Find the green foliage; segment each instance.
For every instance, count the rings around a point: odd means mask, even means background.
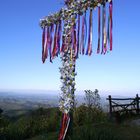
[[[77,126],[83,125],[87,124],[94,123],[106,122],[107,120],[107,114],[103,112],[101,108],[92,107],[92,108],[87,107],[84,103],[83,105],[79,106],[80,107],[75,108],[73,115],[74,119],[74,125]]]
[[[78,130],[77,128],[74,134],[70,139],[71,140],[119,140],[121,139],[117,139],[119,138],[113,134],[115,133],[112,133],[112,130],[110,130],[102,128],[98,128],[98,126],[96,129],[96,126],[88,125],[90,126],[86,125],[88,126],[79,127]]]
[[[98,92],[99,92],[96,88],[94,92],[90,90],[85,90],[85,98],[84,98],[87,106],[90,108],[94,107],[95,108],[100,108],[100,96]]]
[[[82,105],[74,109],[73,118],[74,116],[74,125],[76,126],[83,125],[85,122],[87,115],[86,111],[87,113],[87,107],[84,105]]]
[[[103,111],[100,105],[100,96],[97,89],[96,88],[94,92],[93,92],[90,90],[85,90],[85,104],[83,104],[80,106],[76,108],[75,107],[74,114],[74,123],[76,126],[88,124],[92,123],[105,122],[107,120],[107,116],[106,115]]]
[[[5,127],[11,122],[6,118],[2,116],[0,116],[0,128]]]
[[[23,140],[27,138],[29,138],[42,133],[46,133],[54,131],[58,131],[57,129],[59,128],[60,118],[61,117],[60,112],[58,109],[59,108],[51,108],[47,109],[39,108],[31,113],[30,115],[19,118],[16,122],[12,122],[7,125],[8,126],[3,126],[0,130],[0,140]]]

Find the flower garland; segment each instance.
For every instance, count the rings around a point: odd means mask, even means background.
[[[61,77],[60,77],[62,84],[61,90],[62,92],[60,95],[60,100],[59,105],[60,109],[62,112],[67,114],[69,112],[73,105],[74,101],[73,102],[74,96],[75,95],[70,93],[74,93],[75,89],[72,88],[75,86],[75,75],[76,77],[75,68],[75,63],[72,59],[71,61],[71,57],[70,53],[71,54],[70,50],[65,50],[65,54],[62,54],[61,58],[62,62],[62,67],[60,69]]]

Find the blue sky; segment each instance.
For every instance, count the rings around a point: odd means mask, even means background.
[[[64,5],[62,0],[4,0],[0,0],[0,90],[7,89],[28,89],[55,90],[59,90],[61,83],[59,79],[60,76],[58,67],[60,67],[61,63],[59,58],[54,60],[53,65],[48,61],[44,64],[42,64],[41,59],[41,37],[42,31],[39,26],[39,19],[45,16],[58,10]],[[82,56],[77,60],[76,69],[77,73],[76,82],[76,86],[77,90],[91,89],[91,90],[96,88],[107,92],[114,91],[114,92],[131,93],[140,93],[140,27],[139,29],[140,21],[139,9],[140,1],[136,0],[133,6],[132,1],[128,0],[114,0],[114,9],[113,16],[114,20],[113,37],[113,51],[105,55],[98,55],[94,52],[91,57]],[[93,52],[96,47],[97,34],[93,34],[95,35],[93,40],[95,40],[93,47]],[[96,27],[96,11],[94,17],[95,29]]]

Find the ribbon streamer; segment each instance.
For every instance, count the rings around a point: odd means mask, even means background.
[[[110,41],[110,16],[108,16],[108,25],[107,29],[108,27],[107,32],[107,39],[108,45],[109,47]]]
[[[98,44],[97,53],[100,53],[100,38],[101,34],[100,36],[101,32],[101,25],[100,27],[101,21],[101,20],[100,16],[101,18],[100,7],[98,7]]]
[[[54,45],[52,55],[53,59],[56,55],[58,47],[57,44],[57,37],[58,39],[57,35],[58,29],[58,24],[56,24],[55,32],[54,37]]]
[[[84,51],[85,49],[87,38],[87,25],[86,12],[85,13],[84,24],[85,28],[84,35],[85,33],[84,42]],[[84,53],[83,52],[83,54],[84,54]]]
[[[77,52],[77,44],[76,31],[76,24],[74,24],[73,29],[73,43],[74,55],[75,53],[74,58],[76,56]]]
[[[82,50],[83,50],[84,40],[84,14],[82,17],[82,29],[81,36],[80,49],[80,55]]]
[[[110,22],[110,51],[112,51],[113,41],[113,36],[112,38],[113,34],[112,32],[113,26],[113,19],[112,15],[113,11],[113,2],[111,0],[109,4],[109,8]]]
[[[62,31],[61,26],[62,26],[61,23],[62,25],[61,21],[60,19],[58,29],[57,42],[58,49],[57,52],[57,57],[59,53],[60,55],[60,45],[61,33],[61,29]]]
[[[44,64],[45,60],[44,55],[44,51],[45,39],[45,27],[44,27],[42,35],[42,61]]]
[[[106,25],[106,9],[105,5],[106,5],[105,3],[103,7],[104,13],[103,17],[104,19],[104,55],[107,51],[107,38]]]
[[[60,131],[58,140],[64,140],[67,132],[70,121],[70,118],[68,114],[64,113],[62,119]]]
[[[48,27],[46,27],[43,29],[42,40],[42,62],[44,63],[48,55]]]
[[[49,38],[48,45],[49,49],[50,61],[52,64],[52,43],[53,37],[52,36],[54,29],[54,25],[52,24],[50,28],[49,35],[50,35]]]
[[[105,3],[103,4],[102,17],[102,50],[101,54],[105,54],[107,50],[107,41],[106,28],[106,16]]]
[[[86,53],[86,55],[91,55],[92,51],[92,37],[93,33],[92,28],[93,24],[92,26],[92,9],[90,9],[90,13],[89,22],[89,32],[88,45]]]
[[[85,50],[85,46],[84,48],[86,41],[87,31],[86,18],[86,12],[85,12],[82,18],[82,29],[81,38],[80,51],[80,55],[82,50],[82,54],[84,55]]]
[[[103,6],[102,9],[102,49],[101,54],[105,53],[104,52],[104,16],[103,18],[104,13]]]
[[[46,39],[45,43],[44,56],[46,60],[48,56],[48,28],[46,28],[46,35],[45,37]]]
[[[80,15],[78,15],[78,25],[77,38],[77,53],[76,58],[77,60],[80,49],[79,51],[80,48],[79,46],[80,44],[79,45],[80,42]]]

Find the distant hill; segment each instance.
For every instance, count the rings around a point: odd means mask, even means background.
[[[14,112],[19,112],[17,113],[21,114],[29,110],[32,110],[37,108],[40,107],[48,108],[53,107],[57,107],[58,105],[58,100],[59,102],[58,96],[57,96],[53,94],[49,94],[49,95],[41,93],[35,94],[37,93],[25,93],[9,92],[0,92],[0,109],[1,107],[4,111],[4,114],[7,114],[11,116],[15,114]]]
[[[6,114],[12,114],[10,113],[12,109],[12,113],[13,112],[17,110],[19,111],[17,112],[24,112],[28,110],[32,110],[37,108],[40,107],[48,108],[53,107],[58,107],[59,99],[59,95],[60,91],[56,91],[48,90],[49,91],[41,90],[16,90],[14,91],[1,91],[0,94],[0,108],[2,108]],[[102,105],[104,110],[107,111],[108,111],[108,102],[106,99],[108,95],[103,92],[99,92],[99,93],[101,97],[101,105]],[[76,98],[77,106],[82,105],[80,104],[84,103],[84,91],[77,91],[76,94]],[[122,97],[124,96],[117,95],[115,96],[115,95],[113,97]]]

